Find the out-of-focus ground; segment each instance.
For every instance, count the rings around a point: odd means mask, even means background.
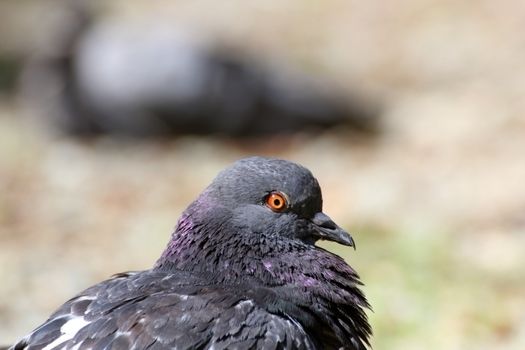
[[[292,159],[310,168],[323,186],[326,212],[355,235],[357,251],[330,245],[360,272],[373,310],[370,315],[375,334],[372,342],[376,349],[523,349],[525,345],[525,92],[525,5],[520,1],[396,1],[284,1],[178,2],[141,2],[112,1],[101,7],[111,15],[126,18],[168,16],[221,38],[233,39],[255,53],[280,55],[300,66],[337,82],[344,88],[359,89],[384,101],[382,134],[367,140],[342,130],[241,142],[202,137],[181,137],[171,140],[143,142],[102,139],[82,142],[45,133],[21,118],[22,111],[11,97],[2,98],[0,106],[0,343],[7,345],[42,322],[59,304],[82,289],[119,271],[149,268],[160,254],[180,213],[222,167],[245,155],[261,154]],[[12,1],[0,4],[0,49],[16,57],[40,37],[39,24],[52,20],[54,2]]]

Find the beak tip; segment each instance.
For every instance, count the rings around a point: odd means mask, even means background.
[[[353,247],[355,251],[356,249],[355,241],[349,233],[348,236],[344,238],[344,243],[342,243],[342,244]]]
[[[349,246],[354,248],[354,250],[356,249],[356,245],[354,240],[351,235],[347,232],[341,229],[337,230],[337,231],[323,237],[321,238],[323,239],[337,243],[341,244],[345,246]]]

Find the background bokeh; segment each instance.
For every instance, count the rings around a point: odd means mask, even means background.
[[[9,344],[42,322],[61,302],[88,286],[116,272],[149,268],[160,254],[180,213],[222,167],[243,156],[257,154],[286,158],[308,166],[318,178],[324,191],[325,211],[342,226],[354,233],[358,251],[329,245],[359,271],[374,311],[369,313],[374,330],[373,347],[379,349],[523,349],[525,345],[525,81],[525,4],[521,1],[465,1],[405,0],[393,2],[340,0],[240,1],[133,1],[93,1],[97,14],[127,20],[167,18],[176,23],[190,26],[219,42],[227,41],[259,57],[280,58],[339,86],[341,91],[356,91],[381,105],[381,125],[377,135],[365,136],[342,129],[238,140],[213,136],[181,136],[159,140],[115,139],[108,136],[81,140],[41,128],[17,91],[16,77],[23,65],[62,18],[63,1],[0,1],[0,258],[0,344]]]

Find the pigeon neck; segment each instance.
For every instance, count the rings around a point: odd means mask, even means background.
[[[264,265],[269,265],[268,258],[279,253],[285,246],[288,253],[292,247],[288,245],[284,246],[276,237],[267,237],[262,234],[257,235],[246,232],[238,232],[238,227],[234,227],[231,223],[231,211],[221,206],[213,205],[201,197],[189,207],[181,217],[169,243],[154,268],[166,271],[182,270],[212,274],[220,280],[235,283],[243,281],[248,277],[264,282],[268,282],[275,279]]]
[[[260,264],[262,254],[258,250],[258,245],[246,242],[246,238],[241,234],[231,235],[227,227],[227,223],[219,220],[209,220],[205,223],[201,223],[190,215],[185,214],[181,218],[164,253],[155,265],[155,269],[172,270],[182,270],[215,274],[218,278],[232,282],[243,279],[248,275],[256,274],[256,266]]]
[[[217,206],[201,206],[196,210],[191,207],[183,214],[168,246],[153,269],[171,272],[181,270],[202,275],[211,283],[260,285],[273,288],[284,297],[307,303],[313,298],[338,305],[342,317],[350,322],[359,324],[366,328],[366,317],[362,309],[369,306],[359,287],[359,278],[355,271],[339,257],[320,248],[282,237],[270,236],[263,233],[238,232],[231,225],[231,214]]]
[[[341,258],[320,248],[289,238],[244,231],[239,231],[239,227],[232,224],[232,215],[231,211],[200,198],[189,207],[181,217],[169,243],[154,269],[169,271],[183,270],[208,275],[216,282],[225,283],[242,283],[249,279],[267,286],[276,286],[290,284],[314,290],[321,288],[316,292],[323,295],[332,293],[330,289],[322,288],[322,280],[332,287],[334,291],[346,288],[350,293],[343,298],[361,298],[356,287],[359,283],[357,274]]]

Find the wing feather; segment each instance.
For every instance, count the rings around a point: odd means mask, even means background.
[[[265,293],[265,291],[244,290],[240,287],[232,288],[207,284],[205,280],[194,275],[166,273],[155,271],[121,274],[90,288],[64,304],[41,326],[11,348],[16,350],[87,349],[123,348],[130,349],[256,349],[313,349],[314,345],[300,324],[286,315],[270,312],[248,296],[257,293]],[[78,325],[78,330],[67,326]]]

